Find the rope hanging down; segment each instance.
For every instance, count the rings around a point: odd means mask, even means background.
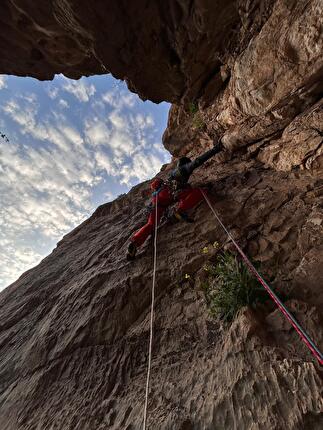
[[[143,430],[146,430],[148,403],[149,388],[151,368],[152,349],[153,337],[153,329],[154,313],[155,291],[156,274],[157,256],[157,240],[158,218],[158,210],[157,205],[158,200],[156,197],[155,208],[155,219],[154,242],[154,257],[153,270],[152,293],[151,304],[150,327],[150,337],[149,346],[148,365],[145,400],[144,413]]]
[[[297,332],[302,340],[310,350],[317,359],[322,366],[323,362],[323,355],[318,348],[314,343],[310,337],[300,325],[297,321],[276,295],[267,283],[262,277],[239,246],[225,226],[220,219],[203,190],[201,188],[201,191],[207,203],[210,208],[216,219],[222,227],[227,234],[229,238],[235,246],[249,269],[265,289],[268,293],[279,309],[289,321],[294,328]]]

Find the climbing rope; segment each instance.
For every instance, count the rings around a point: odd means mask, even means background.
[[[206,202],[210,208],[216,219],[224,230],[238,251],[250,271],[257,279],[265,289],[277,306],[282,313],[289,321],[296,331],[302,340],[310,350],[317,359],[319,364],[323,365],[323,355],[318,348],[314,343],[310,337],[300,325],[297,321],[276,295],[267,283],[262,277],[248,258],[234,239],[217,214],[204,191],[201,189],[203,195]]]
[[[149,345],[148,366],[146,383],[145,404],[144,409],[144,413],[143,430],[146,430],[148,403],[149,388],[151,368],[152,349],[153,337],[153,329],[154,313],[155,291],[156,276],[157,254],[157,236],[158,220],[157,203],[158,199],[156,197],[155,208],[155,219],[154,242],[154,252],[153,273],[152,290],[151,303],[150,326],[150,338]]]

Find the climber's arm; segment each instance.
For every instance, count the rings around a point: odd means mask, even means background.
[[[223,146],[221,141],[219,141],[211,150],[207,151],[203,154],[192,161],[186,165],[185,165],[181,168],[185,169],[188,174],[190,174],[198,167],[199,167],[212,157],[218,153],[222,150]]]

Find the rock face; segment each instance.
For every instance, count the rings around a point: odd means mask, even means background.
[[[205,92],[216,91],[222,80],[220,70],[222,65],[244,48],[250,39],[261,27],[269,13],[274,2],[269,0],[259,0],[245,3],[232,0],[158,0],[154,1],[138,0],[131,2],[125,0],[95,1],[90,3],[86,0],[55,0],[39,3],[36,8],[32,0],[3,0],[0,5],[1,41],[0,73],[37,77],[39,79],[52,79],[55,73],[63,73],[70,78],[79,78],[84,75],[111,73],[119,79],[126,79],[130,89],[144,97],[156,102],[164,101],[177,102],[184,98],[197,98]],[[214,87],[214,78],[218,83]]]
[[[136,2],[136,8],[123,2],[97,2],[90,8],[87,2],[55,1],[32,8],[30,0],[13,0],[2,3],[1,19],[6,25],[1,41],[5,51],[0,61],[1,71],[47,78],[59,71],[73,77],[100,72],[100,62],[117,76],[125,78],[145,98],[176,101],[171,110],[163,142],[176,158],[182,155],[195,156],[213,144],[211,140],[222,134],[226,150],[193,175],[192,183],[196,185],[208,182],[212,185],[210,196],[221,218],[250,257],[262,264],[262,271],[278,290],[288,294],[287,305],[322,350],[323,262],[322,85],[322,1],[219,2],[204,1]],[[12,430],[91,429],[136,430],[142,427],[149,330],[150,292],[152,277],[152,244],[147,242],[134,263],[126,262],[124,256],[128,238],[143,223],[145,216],[139,196],[147,184],[141,184],[115,201],[102,206],[85,222],[65,237],[49,256],[0,294],[0,429]],[[195,210],[195,224],[164,225],[159,229],[156,312],[148,427],[160,430],[267,429],[321,429],[323,425],[322,370],[297,335],[269,302],[262,312],[245,308],[229,327],[209,316],[200,284],[204,265],[213,255],[204,255],[200,250],[216,241],[227,247],[226,237],[205,203]],[[30,55],[34,46],[41,46],[42,57],[32,63]],[[158,176],[167,177],[171,165],[165,167]],[[19,22],[21,16],[28,31],[22,32]],[[190,282],[183,282],[185,274],[190,274]],[[5,45],[10,33],[12,45]],[[211,80],[210,70],[218,70]]]
[[[132,230],[139,227],[145,215],[137,199],[145,185],[141,185],[125,196],[98,209],[94,215],[60,242],[54,252],[1,294],[1,420],[3,429],[116,429],[141,429],[142,421],[149,331],[149,307],[152,269],[152,247],[149,242],[143,249],[135,263],[127,263],[124,257],[126,242]],[[228,329],[209,317],[202,291],[198,288],[199,271],[207,259],[200,250],[215,240],[222,244],[227,239],[204,203],[197,209],[195,225],[180,224],[160,228],[158,247],[157,295],[151,390],[149,405],[149,429],[233,429],[320,428],[322,403],[321,392],[322,382],[317,365],[296,334],[273,307],[268,305],[266,315],[259,315],[248,310],[244,311]],[[319,314],[323,301],[320,245],[322,247],[322,214],[317,206],[318,182],[308,173],[289,175],[267,171],[249,165],[245,170],[218,181],[212,194],[217,209],[240,242],[255,259],[262,261],[268,272],[276,272],[276,284],[292,298],[287,304],[320,346],[323,341],[322,318]],[[187,272],[196,282],[178,287]],[[205,173],[214,171],[215,161]]]

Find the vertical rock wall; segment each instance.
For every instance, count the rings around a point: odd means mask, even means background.
[[[287,306],[323,350],[322,308],[323,304],[322,121],[322,2],[318,0],[236,1],[94,2],[59,0],[42,3],[35,8],[29,0],[11,0],[0,3],[0,18],[2,23],[0,72],[29,75],[45,80],[60,71],[71,77],[110,71],[117,77],[127,79],[129,86],[144,98],[174,101],[163,143],[175,157],[183,155],[195,156],[212,145],[213,140],[222,135],[226,150],[193,175],[192,184],[210,183],[212,201],[224,222],[249,255],[262,265],[262,270],[278,290],[288,295]],[[152,245],[148,241],[133,264],[126,262],[124,256],[129,236],[146,218],[139,195],[148,184],[141,184],[115,201],[99,208],[92,217],[64,238],[50,256],[0,294],[0,429],[10,430],[95,429],[136,430],[141,428],[147,363],[152,256]],[[160,430],[262,429],[321,429],[323,425],[322,371],[297,335],[269,302],[260,310],[243,309],[231,326],[226,326],[209,315],[200,285],[203,278],[203,265],[215,255],[204,255],[200,250],[216,241],[227,248],[227,238],[204,203],[194,211],[195,224],[164,225],[159,231],[156,314],[148,427]],[[165,167],[159,175],[166,178],[173,164]],[[184,282],[185,274],[191,274],[190,282]]]

